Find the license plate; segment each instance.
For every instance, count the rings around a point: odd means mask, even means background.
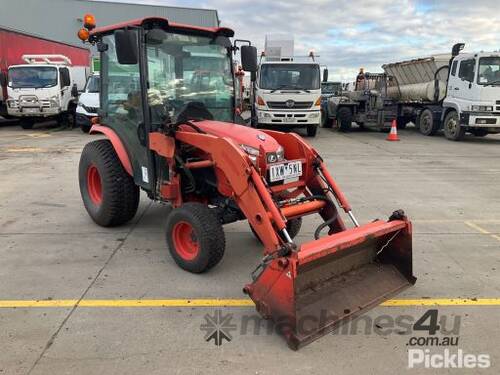
[[[30,107],[26,108],[27,107],[23,108],[23,113],[36,113],[40,110],[37,108],[32,108]]]
[[[294,118],[292,117],[285,117],[284,120],[284,122],[294,122]]]
[[[269,173],[269,178],[270,182],[274,182],[292,178],[299,177],[302,175],[302,161],[294,161],[292,162],[278,164],[270,166]]]

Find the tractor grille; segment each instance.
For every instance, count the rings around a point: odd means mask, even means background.
[[[289,101],[273,101],[267,102],[269,108],[274,109],[308,109],[312,107],[313,103],[314,102],[304,102],[298,101],[296,102],[291,100]]]

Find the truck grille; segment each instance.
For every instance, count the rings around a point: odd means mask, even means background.
[[[33,96],[23,96],[17,101],[16,102],[17,106],[26,107],[33,107],[50,108],[51,106],[50,100],[41,100],[39,101],[37,97]]]
[[[496,103],[497,107],[496,105],[496,111],[500,111],[500,100],[497,100]]]
[[[289,100],[290,101],[271,101],[267,102],[268,107],[272,109],[308,109],[312,107],[313,103],[314,102],[305,102]]]

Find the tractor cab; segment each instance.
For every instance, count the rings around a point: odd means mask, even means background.
[[[150,166],[154,164],[153,156],[147,149],[150,133],[159,129],[166,124],[176,124],[179,120],[179,114],[184,118],[213,120],[232,123],[239,122],[235,110],[235,88],[232,56],[235,49],[229,39],[234,34],[232,30],[225,28],[197,28],[174,24],[163,18],[147,18],[103,28],[94,28],[91,21],[88,40],[96,45],[101,54],[101,74],[102,80],[100,122],[116,132],[130,154],[132,167],[135,182],[149,192],[154,189],[154,173]]]

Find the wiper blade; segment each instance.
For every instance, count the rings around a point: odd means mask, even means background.
[[[279,86],[275,89],[273,89],[269,92],[272,93],[273,93],[279,90],[289,88],[294,88],[288,85],[281,85]]]
[[[282,85],[275,89],[271,90],[271,93],[273,93],[277,91],[278,90],[285,89],[294,90],[298,90],[303,91],[307,93],[310,93],[310,90],[308,89],[302,88],[298,86]]]

